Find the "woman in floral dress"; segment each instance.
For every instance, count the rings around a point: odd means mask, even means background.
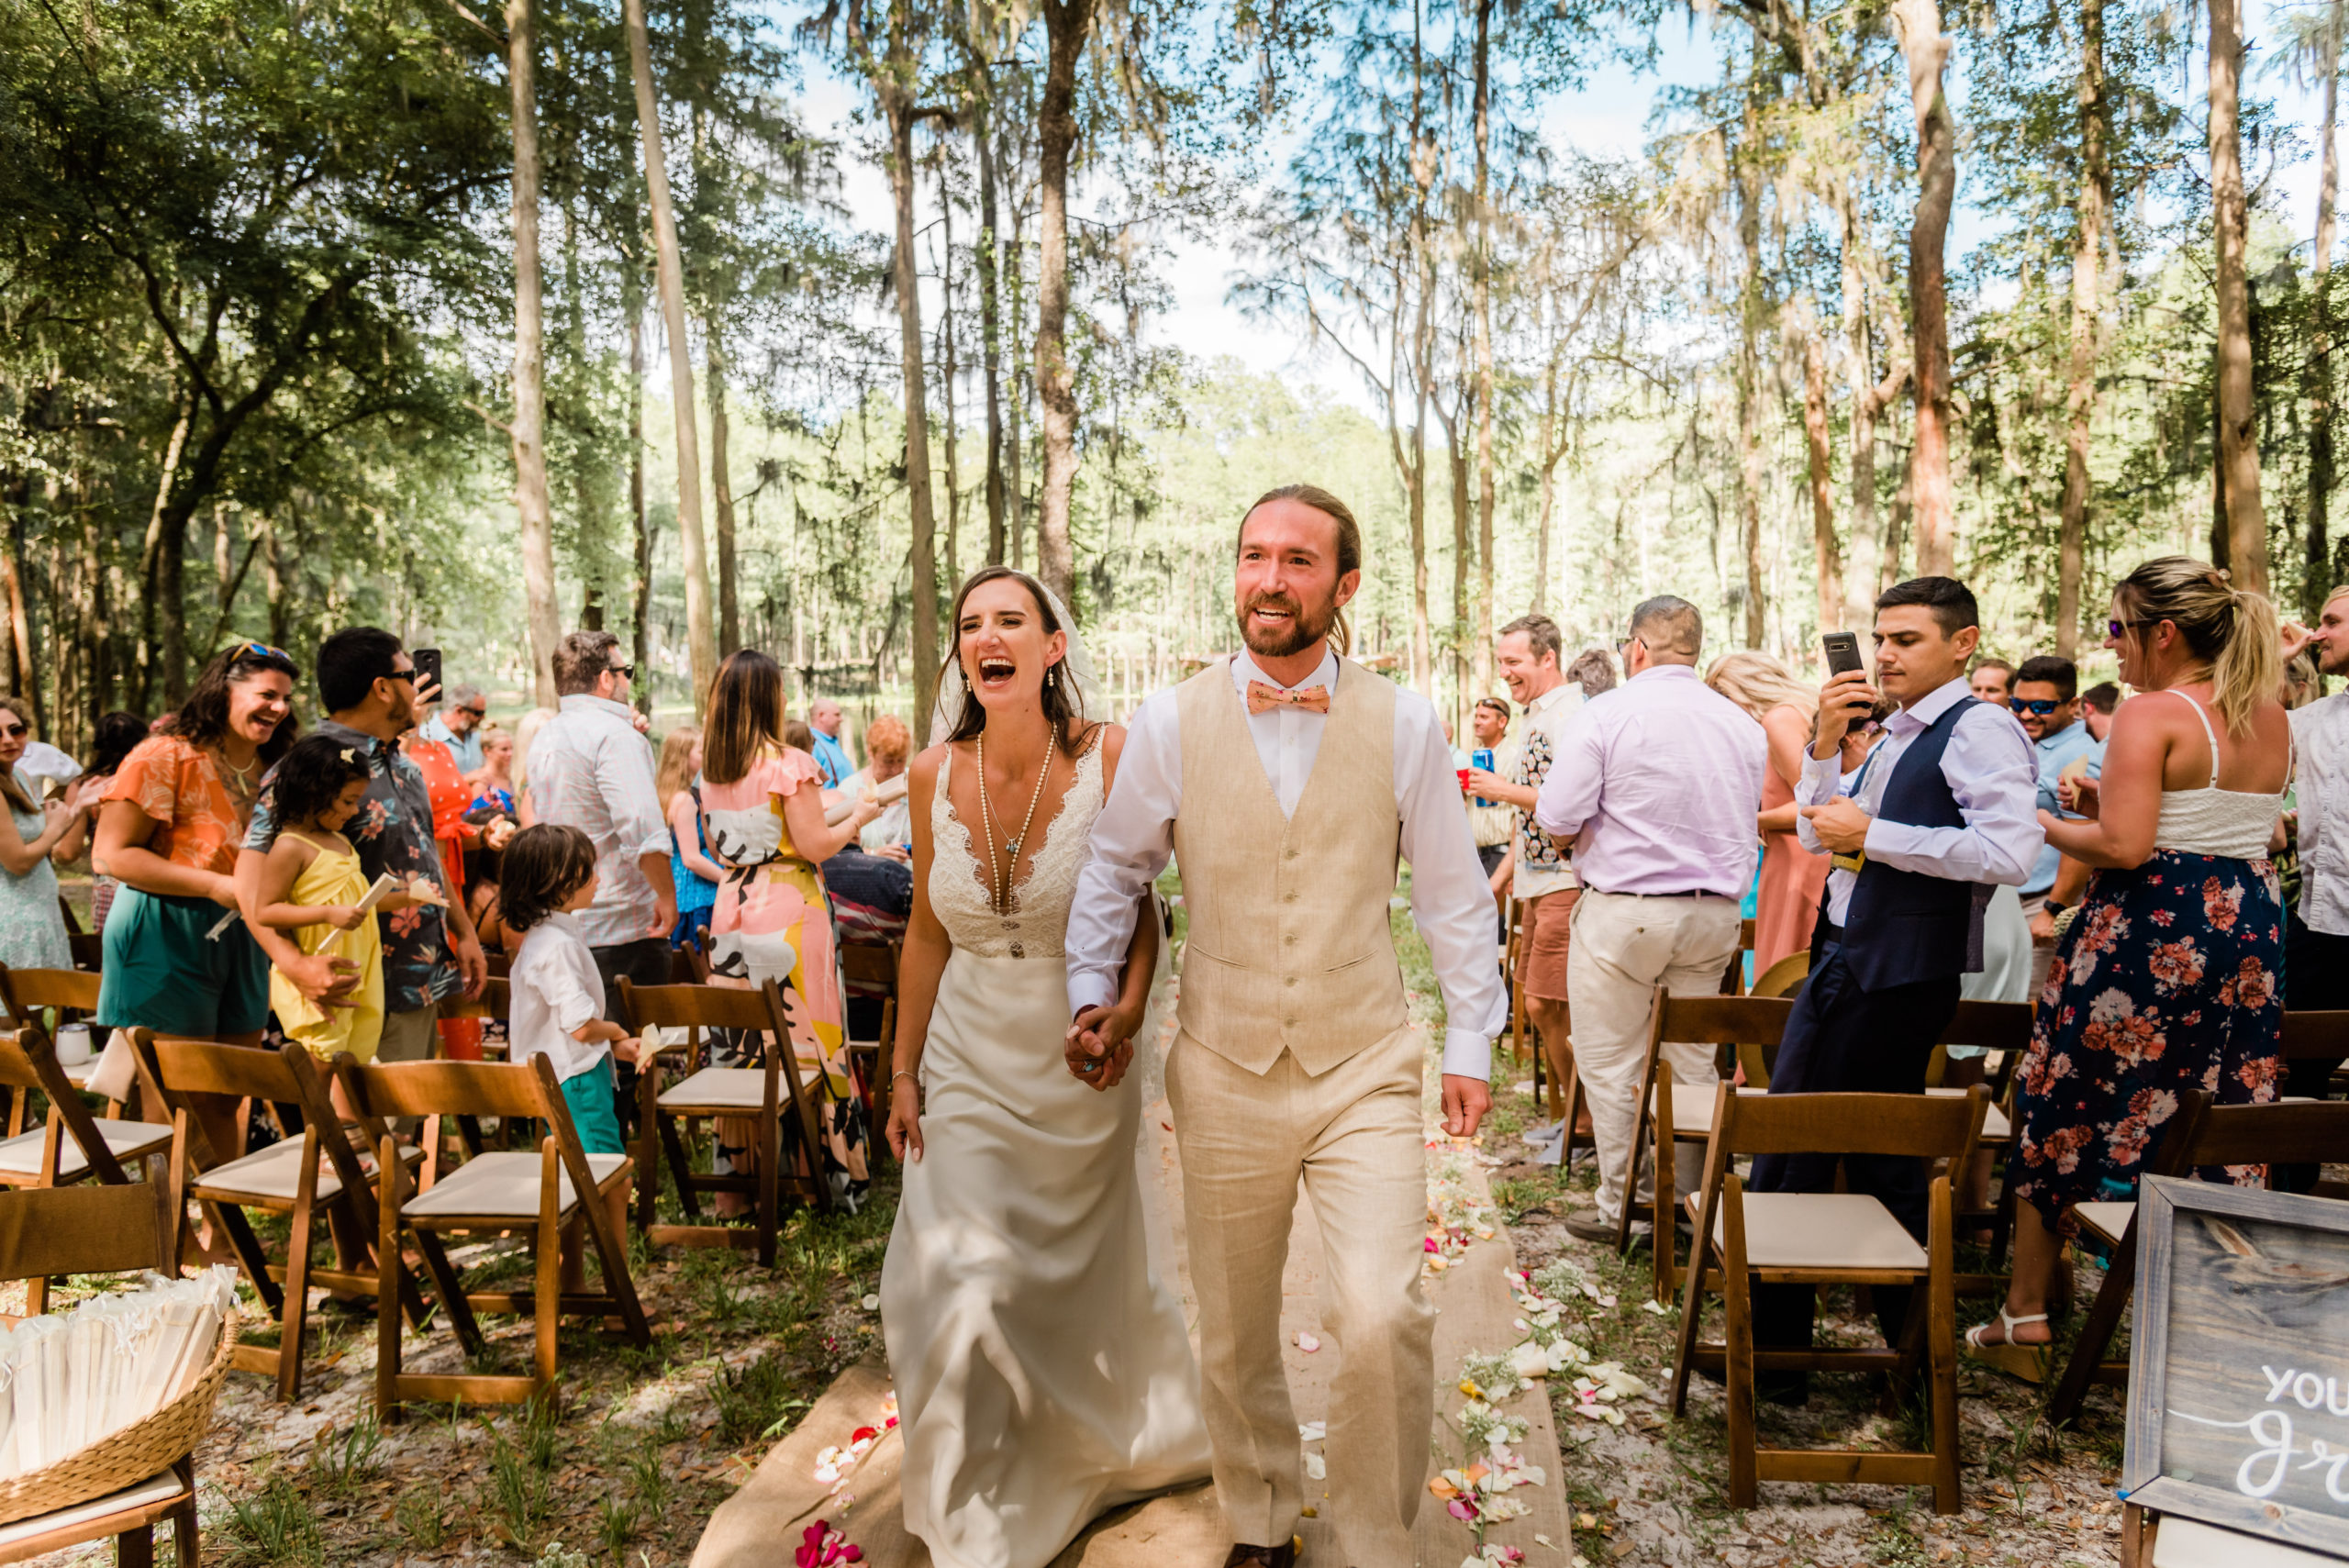
[[[825,1172],[843,1195],[852,1195],[867,1183],[866,1132],[850,1069],[843,1026],[842,993],[831,915],[818,866],[850,842],[881,808],[867,799],[838,825],[826,826],[818,767],[811,754],[785,746],[784,674],[774,660],[755,651],[740,651],[721,663],[713,685],[705,736],[702,803],[709,855],[724,871],[710,924],[713,982],[754,986],[774,977],[785,994],[803,1083],[819,1101]],[[720,1168],[740,1173],[751,1161],[748,1128],[729,1118],[718,1124]]]
[[[2076,1203],[2133,1197],[2144,1162],[2189,1088],[2210,1092],[2222,1105],[2268,1102],[2277,1094],[2283,917],[2268,848],[2291,770],[2275,610],[2262,595],[2235,591],[2208,564],[2169,556],[2143,564],[2117,586],[2107,643],[2139,695],[2116,712],[2100,783],[2078,788],[2079,822],[2040,813],[2050,843],[2098,870],[2056,955],[2038,1006],[2034,1039],[2021,1070],[2015,1270],[2000,1320],[1968,1332],[1976,1350],[2050,1343],[2049,1303],[2065,1306],[2060,1238],[2076,1229]],[[2200,1171],[2203,1179],[2258,1184],[2264,1165]]]

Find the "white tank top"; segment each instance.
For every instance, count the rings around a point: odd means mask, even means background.
[[[2286,792],[2263,793],[2225,790],[2218,787],[2219,751],[2210,719],[2198,698],[2173,687],[2172,692],[2190,704],[2204,729],[2211,751],[2210,784],[2200,789],[2164,790],[2154,848],[2227,858],[2264,859]]]

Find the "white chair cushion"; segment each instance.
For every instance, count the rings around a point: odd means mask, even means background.
[[[1993,1103],[1987,1106],[1981,1133],[1981,1143],[1986,1144],[2005,1143],[2011,1137],[2012,1126],[2007,1112],[1999,1105]],[[1930,1087],[1925,1092],[1930,1096],[1954,1098],[1963,1096],[1968,1090],[1954,1087]]]
[[[701,1109],[706,1107],[761,1109],[764,1105],[765,1077],[764,1069],[707,1068],[697,1071],[658,1096],[658,1104],[663,1110]],[[778,1079],[778,1102],[786,1092]]]
[[[430,1191],[410,1200],[402,1208],[403,1217],[423,1218],[461,1215],[529,1219],[539,1216],[540,1201],[540,1153],[510,1151],[480,1154],[440,1179]],[[598,1186],[629,1160],[626,1154],[586,1154],[589,1172]],[[567,1216],[576,1203],[568,1173],[558,1163],[558,1213]]]
[[[1753,1268],[1926,1270],[1927,1253],[1878,1200],[1865,1194],[1745,1193],[1743,1196],[1747,1262]],[[1722,1245],[1724,1217],[1716,1213],[1714,1244]]]
[[[1675,1081],[1672,1086],[1672,1117],[1675,1138],[1702,1141],[1709,1139],[1716,1093],[1714,1084],[1687,1084]],[[1651,1116],[1659,1116],[1656,1092],[1651,1089],[1649,1105]],[[1740,1095],[1762,1094],[1767,1091],[1749,1086],[1740,1086],[1736,1092]]]
[[[2082,1225],[2109,1240],[2117,1243],[2125,1233],[2133,1216],[2135,1203],[2118,1201],[2094,1201],[2077,1204],[2074,1209]]]
[[[173,1501],[187,1495],[176,1473],[167,1469],[145,1482],[104,1496],[51,1512],[0,1525],[0,1550],[16,1543],[79,1526],[96,1526],[112,1516],[153,1505]],[[92,1539],[105,1531],[93,1529]]]
[[[105,1143],[118,1162],[126,1162],[169,1148],[173,1130],[169,1126],[120,1120],[99,1120],[95,1124]],[[34,1176],[40,1171],[46,1129],[37,1129],[0,1142],[0,1172],[11,1175]],[[64,1182],[87,1173],[87,1160],[69,1131],[61,1129],[58,1179]]]
[[[228,1202],[250,1201],[292,1204],[296,1199],[303,1140],[296,1136],[203,1173],[195,1184],[193,1195]],[[316,1195],[320,1203],[341,1193],[340,1181],[322,1154]],[[423,1151],[406,1147],[400,1151],[403,1163],[412,1166],[421,1162]],[[372,1152],[357,1151],[362,1169],[372,1176],[377,1164]]]

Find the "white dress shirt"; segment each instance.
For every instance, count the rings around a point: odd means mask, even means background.
[[[563,695],[557,717],[545,724],[530,746],[526,774],[538,822],[575,826],[586,833],[596,847],[598,891],[579,921],[585,941],[596,947],[615,946],[648,938],[658,906],[657,895],[642,872],[640,856],[671,854],[670,829],[657,793],[652,754],[647,740],[634,728],[632,711],[624,705],[587,694]]]
[[[1753,874],[1756,815],[1768,763],[1766,734],[1745,710],[1707,686],[1691,666],[1659,663],[1586,703],[1564,727],[1533,812],[1536,826],[1558,838],[1573,838],[1573,861],[1584,887],[1610,894],[1672,895],[1698,891],[1741,900]]]
[[[1490,888],[1473,844],[1448,744],[1431,704],[1402,688],[1397,694],[1392,770],[1402,858],[1412,865],[1411,913],[1430,950],[1448,1013],[1442,1071],[1485,1080],[1490,1073],[1490,1042],[1507,1021],[1506,995],[1495,960],[1494,907]],[[1140,902],[1171,859],[1184,780],[1177,693],[1170,688],[1148,697],[1130,720],[1110,795],[1093,827],[1088,858],[1076,886],[1065,940],[1072,1009],[1113,1004]],[[1317,757],[1327,716],[1282,706],[1246,718],[1256,751],[1284,814],[1293,817]],[[1230,665],[1235,689],[1243,695],[1251,680],[1274,683],[1243,651]],[[1341,677],[1334,651],[1298,687],[1332,686]],[[1356,665],[1343,679],[1384,679]]]
[[[541,1053],[551,1059],[559,1080],[567,1080],[592,1069],[611,1049],[607,1041],[582,1043],[573,1032],[603,1016],[604,986],[577,915],[556,912],[527,932],[512,963],[509,978],[509,1060],[518,1063]]]
[[[2298,756],[2297,775],[2298,845],[2301,870],[2300,917],[2312,931],[2349,936],[2349,692],[2320,699],[2290,713],[2291,731]]]
[[[1895,712],[1885,723],[1886,736],[1848,786],[1841,773],[1841,751],[1820,760],[1806,750],[1804,772],[1794,791],[1797,806],[1816,806],[1849,792],[1873,818],[1864,844],[1866,857],[1901,870],[1958,882],[2021,886],[2027,879],[2045,840],[2036,817],[2038,758],[2029,736],[2009,710],[1977,702],[1958,718],[1943,754],[1941,769],[1965,821],[1962,828],[1935,828],[1884,821],[1877,813],[1892,773],[1917,736],[1970,694],[1962,676]],[[1828,876],[1829,921],[1843,925],[1857,873],[1838,868]],[[1798,840],[1813,854],[1826,853],[1809,818],[1798,817]]]

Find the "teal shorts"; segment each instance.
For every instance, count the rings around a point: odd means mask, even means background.
[[[562,1081],[559,1086],[584,1154],[623,1154],[628,1152],[617,1112],[613,1059],[607,1051],[589,1069]]]
[[[207,1039],[258,1033],[266,1027],[269,1012],[269,962],[241,920],[233,920],[216,940],[206,935],[228,911],[211,900],[152,894],[124,884],[116,896],[106,925],[97,1023],[104,1028],[145,1027],[157,1034]]]

